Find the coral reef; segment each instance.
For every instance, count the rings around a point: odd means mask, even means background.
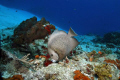
[[[78,36],[79,41],[81,41],[80,45],[73,49],[67,57],[60,61],[55,63],[51,62],[51,59],[49,54],[48,53],[48,47],[47,43],[50,35],[55,29],[55,26],[51,24],[43,18],[39,21],[38,22],[36,17],[32,18],[22,22],[14,31],[14,35],[7,38],[2,43],[2,49],[0,49],[1,52],[0,57],[0,65],[1,63],[0,70],[1,74],[2,72],[2,77],[4,77],[4,80],[54,80],[118,80],[120,77],[120,61],[117,54],[119,54],[120,52],[120,46],[110,42],[100,43],[104,40],[103,39],[97,36],[90,36],[92,35],[85,36],[87,35],[82,36]],[[97,44],[93,43],[91,40],[96,39],[94,38],[98,37],[99,40]],[[2,34],[3,38],[7,34]],[[12,46],[10,46],[12,41]]]
[[[102,48],[101,51],[103,54],[112,54],[112,50],[107,48]]]
[[[89,57],[96,54],[96,51],[94,50],[90,52],[86,55]]]
[[[106,46],[109,48],[114,48],[116,46],[114,45],[119,45],[120,43],[120,32],[111,32],[104,34],[104,36],[103,37],[97,36],[96,37],[96,38],[92,40],[92,42],[97,43],[106,43]]]
[[[19,26],[15,28],[14,32],[14,36],[19,36],[23,34],[24,33],[34,25],[37,23],[37,18],[35,17],[31,17],[33,18],[28,19],[25,21],[21,22]]]
[[[49,34],[51,33],[51,29],[53,29],[54,31],[55,27],[55,26],[50,24],[49,22],[44,19],[46,18],[43,18],[39,21],[37,23],[37,18],[35,17],[28,19],[27,20],[22,22],[17,28],[15,28],[14,32],[13,47],[20,46],[22,44],[30,43],[34,41],[36,39],[40,39],[44,38]]]
[[[117,66],[117,67],[120,71],[120,60],[116,59],[117,60],[113,60],[107,59],[108,60],[104,60],[104,62],[111,63]]]
[[[17,72],[22,73],[26,73],[28,70],[29,69],[25,67],[16,59],[15,55],[9,52],[4,50],[5,49],[0,49],[3,51],[0,51],[4,53],[2,53],[1,54],[1,58],[2,62],[0,62],[1,66],[0,67],[0,71],[2,72],[7,70],[8,73],[13,74]],[[3,55],[4,54],[4,57]]]
[[[75,72],[74,70],[75,77],[74,75],[74,80],[90,80],[89,77],[86,76],[79,71],[81,70],[76,70]]]
[[[96,72],[94,73],[98,75],[98,80],[112,80],[111,76],[112,78],[112,74],[111,67],[109,65],[105,64],[102,64],[95,66],[94,71]]]
[[[88,59],[89,57],[89,61],[92,61],[97,62],[100,57],[106,56],[106,53],[103,53],[103,51],[98,51],[98,53],[94,50],[88,53],[87,54]]]
[[[81,80],[79,79],[86,80],[94,80],[94,74],[96,74],[102,76],[100,75],[101,73],[103,77],[104,75],[106,80],[106,75],[109,80],[111,79],[115,80],[113,79],[114,75],[117,75],[116,77],[118,77],[118,72],[117,73],[114,69],[112,70],[116,72],[112,72],[111,67],[112,66],[108,65],[105,64],[101,67],[100,68],[101,64],[96,62],[96,63],[89,62],[86,55],[86,52],[83,52],[83,53],[73,56],[77,59],[70,59],[66,58],[62,61],[63,62],[48,64],[52,62],[49,61],[50,56],[48,55],[35,55],[34,59],[30,59],[27,57],[31,54],[28,54],[24,56],[20,59],[16,58],[18,60],[17,62],[15,61],[11,62],[10,64],[11,64],[9,68],[11,69],[8,69],[15,72],[11,75],[16,75],[18,71],[20,73],[18,74],[24,75],[24,80],[33,80],[31,79],[36,80],[36,79],[39,80],[45,80],[43,79],[48,80],[46,79],[55,80],[55,79],[62,80],[60,79],[67,80]],[[20,70],[16,71],[12,70],[12,64],[13,66],[14,64],[13,69],[15,65],[17,67],[15,68],[22,69],[23,66],[27,67],[29,69],[28,71],[24,70],[24,67],[23,70],[27,72],[26,73],[22,73]],[[111,75],[102,74],[103,71],[101,70],[105,69],[108,71],[104,71]],[[21,67],[20,63],[18,61],[21,61],[23,65]],[[47,48],[44,46],[40,47],[43,48]],[[75,53],[74,50],[73,52]],[[118,60],[117,62],[119,62]]]
[[[10,56],[6,53],[7,52],[2,49],[0,49],[0,53],[1,51],[0,56],[0,64],[4,64],[4,65],[8,63],[12,60],[13,60],[13,59],[9,57]]]
[[[22,55],[26,55],[26,53],[31,53],[31,56],[30,57],[40,54],[38,55],[46,55],[47,53],[47,45],[46,47],[47,43],[49,34],[50,34],[55,30],[55,26],[51,24],[43,18],[39,21],[38,22],[36,17],[32,17],[34,18],[27,19],[27,20],[22,22],[16,29],[15,27],[14,34],[12,40],[12,47],[14,48],[18,48],[20,53],[21,51],[22,53]]]
[[[13,75],[13,76],[6,79],[5,77],[3,80],[23,80],[25,79],[21,76],[23,75]]]
[[[108,43],[112,43],[116,45],[119,45],[120,43],[120,33],[118,32],[113,32],[105,34],[103,38],[103,42]]]
[[[112,43],[106,43],[106,47],[109,48],[115,48],[115,45]]]
[[[31,56],[42,55],[47,55],[47,42],[46,44],[44,39],[37,39],[39,40],[35,40],[32,44],[31,42],[28,46],[28,50],[30,51],[31,55]]]

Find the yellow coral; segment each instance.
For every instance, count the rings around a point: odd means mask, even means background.
[[[110,66],[106,64],[104,64],[100,65],[102,64],[95,66],[94,70],[95,72],[98,76],[99,77],[98,80],[103,80],[108,79],[112,77],[111,72],[112,74],[111,67]]]

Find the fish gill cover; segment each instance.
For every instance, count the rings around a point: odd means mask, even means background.
[[[44,17],[49,20],[51,21],[51,23],[55,24],[66,30],[68,30],[70,26],[71,27],[79,34],[85,34],[92,33],[102,35],[108,32],[115,31],[120,31],[120,22],[119,24],[120,18],[120,1],[118,0],[82,0],[74,0],[76,1],[70,0],[28,0],[0,0],[0,4],[1,4],[5,6],[20,9],[28,11],[37,15],[38,16]]]

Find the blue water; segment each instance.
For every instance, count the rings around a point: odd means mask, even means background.
[[[37,16],[44,17],[49,21],[54,24],[68,31],[69,27],[72,27],[76,33],[81,34],[85,34],[92,33],[100,35],[102,35],[108,32],[115,31],[120,31],[120,0],[0,0],[0,4],[1,4],[5,6],[14,8],[21,9],[28,11],[37,15]]]

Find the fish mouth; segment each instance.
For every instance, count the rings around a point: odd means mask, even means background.
[[[52,59],[51,60],[52,62],[56,62],[56,60]]]

